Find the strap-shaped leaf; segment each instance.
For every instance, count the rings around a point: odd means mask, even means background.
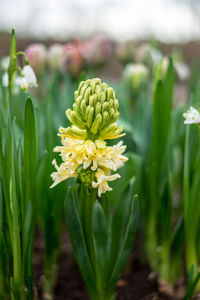
[[[196,278],[194,274],[195,274],[195,269],[194,265],[192,265],[190,271],[187,284],[186,291],[184,298],[184,300],[188,300],[191,299],[192,296],[198,283],[200,279],[200,272],[198,272],[197,276],[196,274]]]
[[[172,105],[172,101],[174,81],[174,70],[172,60],[170,59],[169,67],[168,68],[167,73],[163,81],[159,80],[157,83],[155,92],[153,110],[152,138],[151,155],[150,164],[151,176],[154,180],[151,184],[152,186],[156,185],[156,181],[159,182],[162,177],[161,174],[163,171],[163,166],[166,156],[166,149],[168,137],[170,122]]]
[[[80,220],[75,203],[75,199],[73,198],[71,188],[69,190],[68,196],[65,202],[65,213],[67,226],[69,233],[75,257],[78,263],[81,273],[83,277],[88,290],[89,294],[94,297],[96,294],[95,279],[93,271],[88,254],[86,245]]]
[[[113,269],[115,263],[117,259],[124,237],[124,230],[127,226],[128,219],[130,211],[130,206],[132,198],[133,192],[133,188],[135,180],[131,179],[126,185],[123,190],[121,196],[118,201],[116,205],[112,220],[111,231],[111,241],[109,253],[109,275]]]
[[[32,208],[32,204],[30,201],[27,206],[24,218],[24,226],[23,230],[24,234],[23,238],[24,256],[25,262],[27,261],[29,248],[31,240],[31,234],[32,230],[31,230],[33,222],[32,214],[33,216]]]
[[[12,221],[12,240],[13,262],[13,286],[14,288],[13,293],[16,293],[17,297],[22,293],[23,294],[24,293],[20,291],[23,286],[24,277],[23,279],[22,254],[21,243],[20,226],[20,220],[19,215],[20,217],[19,208],[19,199],[17,199],[17,195],[16,190],[17,192],[16,183],[16,167],[17,153],[15,141],[15,122],[14,120],[12,126],[13,132],[12,130],[11,147],[11,167],[10,186],[9,184],[10,192],[9,194],[10,198],[10,202]]]
[[[94,242],[96,257],[96,271],[97,285],[101,292],[104,286],[105,277],[106,273],[107,266],[108,260],[107,262],[108,256],[108,233],[106,220],[105,215],[103,209],[98,201],[94,205],[93,224]]]
[[[110,276],[109,277],[107,284],[107,295],[111,295],[115,287],[117,281],[123,269],[125,263],[130,253],[135,235],[136,231],[138,215],[137,204],[137,196],[135,195],[131,202],[129,207],[130,211],[130,212],[126,229],[124,236],[123,242],[121,246],[114,266],[113,265],[113,270]]]
[[[36,199],[35,195],[36,189],[36,144],[35,121],[35,117],[34,110],[31,98],[28,98],[26,102],[25,109],[24,134],[24,208],[23,208],[25,216],[24,214],[23,235],[24,263],[24,267],[26,282],[28,286],[30,299],[33,299],[33,291],[32,284],[33,286],[32,263],[32,259],[33,231],[33,227],[35,211],[35,203]]]
[[[24,171],[25,193],[25,206],[31,201],[33,205],[33,203],[35,193],[36,170],[36,146],[35,125],[35,119],[33,106],[32,101],[29,97],[26,102],[25,109],[25,114],[24,135]]]

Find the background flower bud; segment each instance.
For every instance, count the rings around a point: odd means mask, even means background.
[[[69,43],[65,45],[64,44],[61,56],[61,66],[62,70],[66,70],[70,75],[72,78],[76,78],[80,75],[82,68],[82,59],[77,46],[76,45],[72,43]]]
[[[145,65],[139,64],[128,64],[125,68],[123,74],[123,78],[128,87],[131,88],[131,89],[134,94],[138,92],[139,90],[147,80],[149,75],[149,71],[147,67]]]
[[[116,47],[116,55],[119,60],[120,61],[124,64],[126,64],[132,62],[133,62],[135,54],[135,48],[136,46],[134,42],[130,40],[128,41],[122,42],[117,44]]]
[[[153,68],[162,58],[162,53],[156,48],[155,48],[148,44],[143,44],[138,47],[137,46],[136,53],[136,59],[138,63],[142,63],[147,65],[148,67]]]
[[[63,45],[59,44],[54,44],[50,46],[47,53],[47,63],[50,69],[54,71],[56,70],[60,70],[61,68],[61,58],[63,50]]]
[[[108,39],[105,37],[101,35],[96,35],[98,36],[95,36],[91,39],[87,41],[80,43],[79,46],[80,52],[83,58],[84,62],[86,66],[98,66],[104,64],[108,56],[110,55],[111,51],[111,45]]]
[[[33,69],[37,76],[39,76],[44,71],[46,63],[46,57],[47,53],[45,45],[44,45],[40,43],[36,43],[38,44],[33,44],[27,47],[25,50],[28,60],[29,63]]]

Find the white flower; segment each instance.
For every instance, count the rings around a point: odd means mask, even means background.
[[[101,197],[101,194],[107,192],[105,191],[110,191],[113,189],[108,186],[108,181],[113,181],[118,178],[120,178],[120,175],[118,173],[113,175],[106,175],[104,171],[102,169],[98,169],[96,173],[95,172],[96,179],[97,177],[97,182],[92,181],[92,187],[94,188],[98,188],[98,196]]]
[[[135,75],[144,76],[144,77],[148,76],[149,72],[148,68],[145,65],[141,64],[136,64],[130,63],[128,64],[127,64],[124,71],[124,75],[125,77],[129,77]]]
[[[57,164],[55,158],[52,162],[52,163],[55,167],[57,171],[58,172],[53,172],[51,175],[52,178],[54,182],[50,187],[51,188],[52,188],[58,184],[59,183],[71,177],[74,177],[78,174],[75,174],[75,172],[70,172],[67,168],[65,163],[62,163],[59,167]]]
[[[31,66],[29,65],[25,65],[23,68],[22,73],[23,71],[24,76],[27,81],[29,87],[37,87],[37,80],[34,72]]]
[[[8,87],[9,82],[8,73],[4,73],[2,76],[2,84],[4,87]]]
[[[15,77],[14,82],[14,92],[17,94],[19,92],[19,88],[20,88],[24,91],[28,91],[28,87],[37,87],[37,80],[33,70],[31,67],[32,66],[26,65],[28,66],[24,66],[23,71],[22,70],[24,77],[18,76]],[[2,83],[4,87],[8,87],[9,81],[8,73],[7,72],[2,75]]]
[[[199,124],[200,122],[200,114],[198,110],[191,106],[186,113],[183,114],[183,116],[185,119],[184,124]]]
[[[14,94],[18,94],[21,81],[21,77],[19,76],[17,76],[14,81]],[[8,87],[9,83],[9,79],[8,74],[7,72],[3,74],[2,77],[2,84],[4,87]]]
[[[21,77],[19,80],[20,85],[19,83],[21,89],[26,92],[28,89],[28,83],[25,77]]]
[[[10,57],[8,56],[4,56],[1,60],[0,64],[3,71],[7,72],[8,70],[9,65],[10,61]]]
[[[149,73],[149,71],[147,67],[145,65],[141,64],[136,64],[131,63],[127,64],[123,72],[123,77],[124,79],[133,90],[135,92],[137,92],[146,81],[148,77]]]

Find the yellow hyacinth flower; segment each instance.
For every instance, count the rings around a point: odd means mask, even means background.
[[[58,135],[61,137],[62,146],[58,146],[54,148],[54,152],[59,152],[63,162],[59,167],[54,159],[53,163],[57,171],[51,175],[54,182],[51,187],[70,177],[78,177],[83,183],[87,184],[88,188],[98,188],[98,192],[99,198],[103,192],[112,190],[108,185],[108,181],[112,181],[120,177],[119,174],[111,175],[111,171],[115,171],[124,165],[122,164],[128,159],[122,155],[127,147],[122,145],[122,141],[113,146],[107,146],[105,139],[110,139],[120,137],[123,128],[117,125],[116,121],[119,115],[118,110],[118,102],[115,98],[114,91],[105,84],[102,84],[100,79],[92,79],[85,82],[81,82],[78,89],[75,93],[75,105],[73,105],[73,110],[67,110],[66,114],[73,126],[66,128],[60,127]]]
[[[118,178],[120,178],[120,175],[118,173],[113,175],[107,175],[109,174],[109,170],[107,170],[107,172],[99,168],[95,174],[96,178],[97,178],[97,182],[93,181],[92,183],[92,187],[94,188],[98,188],[98,196],[101,197],[101,194],[107,192],[105,191],[110,191],[113,189],[108,186],[108,181],[112,181]]]

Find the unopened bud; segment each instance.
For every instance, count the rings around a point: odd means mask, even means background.
[[[110,99],[112,98],[113,100],[115,97],[114,92],[112,88],[109,87],[107,90],[107,98]]]
[[[87,117],[87,124],[89,128],[91,127],[94,113],[94,107],[90,107]]]
[[[97,133],[102,122],[102,117],[100,113],[96,116],[96,117],[92,125],[91,130],[92,133],[95,134]]]
[[[102,128],[107,125],[109,118],[109,113],[106,111],[104,111],[103,114],[103,119]]]
[[[69,121],[72,123],[71,116],[72,110],[71,109],[67,109],[65,113]]]
[[[91,87],[88,87],[85,93],[84,98],[87,104],[89,101],[89,100],[91,93]]]
[[[83,115],[85,114],[86,110],[87,106],[86,108],[86,103],[84,98],[81,102],[80,108]]]
[[[109,103],[108,102],[104,102],[103,105],[103,111],[108,111],[109,107]]]
[[[73,106],[73,112],[69,109],[66,114],[70,121],[80,129],[86,129],[91,139],[95,138],[102,135],[101,131],[105,129],[110,125],[116,121],[119,115],[118,110],[118,102],[115,96],[113,89],[106,84],[101,82],[101,80],[97,78],[93,79],[89,79],[80,83],[78,89],[74,94],[76,103]],[[115,123],[114,128],[115,129],[119,128]]]
[[[98,101],[95,107],[95,115],[96,115],[101,112],[101,105]]]
[[[71,122],[78,127],[78,128],[83,129],[85,128],[85,124],[80,117],[80,116],[77,112],[73,111],[72,110],[71,117]]]

